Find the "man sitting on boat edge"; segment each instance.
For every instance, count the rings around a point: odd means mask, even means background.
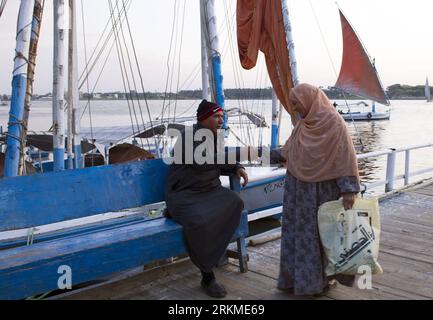
[[[227,293],[224,287],[216,281],[213,271],[227,248],[239,224],[244,205],[243,200],[234,192],[221,186],[220,177],[222,173],[234,173],[243,178],[245,186],[248,182],[248,176],[244,168],[238,162],[230,163],[229,158],[225,151],[218,153],[218,136],[223,124],[224,111],[216,104],[203,100],[197,111],[197,124],[190,128],[183,130],[175,148],[175,162],[171,165],[166,188],[166,201],[169,214],[174,220],[183,226],[186,244],[191,261],[200,269],[202,276],[201,286],[207,295],[216,298],[224,298]],[[203,139],[197,141],[193,138],[198,136]],[[224,161],[221,164],[221,154]]]

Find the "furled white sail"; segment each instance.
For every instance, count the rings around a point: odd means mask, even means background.
[[[427,77],[426,81],[425,90],[425,96],[428,102],[431,102],[432,101],[431,96],[431,90],[429,85],[429,81]]]

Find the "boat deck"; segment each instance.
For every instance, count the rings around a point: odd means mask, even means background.
[[[344,300],[385,299],[389,300],[410,299],[433,299],[433,183],[407,189],[406,191],[389,196],[381,200],[382,225],[380,263],[384,269],[383,275],[373,277],[373,290],[368,290],[338,286],[321,299]],[[199,289],[200,274],[187,258],[171,264],[146,271],[134,270],[102,285],[97,285],[58,297],[65,299],[82,299],[179,300],[200,300],[209,298]],[[249,272],[241,275],[234,259],[230,260],[230,264],[217,270],[217,277],[226,287],[229,293],[226,299],[235,300],[281,300],[310,299],[306,297],[296,297],[276,289],[279,266],[280,241],[276,239],[257,246],[249,246]],[[276,229],[273,233],[279,235]]]

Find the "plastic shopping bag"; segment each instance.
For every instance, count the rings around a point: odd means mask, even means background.
[[[384,272],[378,262],[380,234],[380,222],[379,205],[377,199],[357,199],[352,210],[345,211],[341,200],[325,203],[319,209],[318,218],[319,230],[322,243],[328,262],[325,275],[330,276],[338,274],[352,275],[363,274],[366,267],[370,268],[372,274],[381,274]]]

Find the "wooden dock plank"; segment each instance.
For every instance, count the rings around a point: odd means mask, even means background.
[[[424,188],[425,189],[419,189],[408,192],[410,194],[418,194],[430,196],[433,196],[433,190],[428,189]]]
[[[380,263],[384,269],[384,275],[373,276],[373,290],[361,290],[356,287],[350,288],[339,285],[321,299],[348,300],[406,300],[411,299],[416,300],[433,299],[433,184],[414,189],[410,189],[405,192],[381,201],[381,218],[382,222]],[[176,263],[144,272],[137,272],[131,276],[100,286],[63,296],[66,299],[131,299],[135,300],[146,299],[192,299],[196,300],[209,299],[200,288],[200,274],[189,260],[185,259]],[[236,260],[230,259],[230,264],[216,270],[218,279],[225,285],[229,293],[226,299],[243,300],[278,300],[311,299],[311,297],[295,297],[289,293],[280,291],[276,288],[278,279],[280,260],[280,239],[257,246],[248,248],[250,260],[248,274],[239,274]]]
[[[358,299],[362,300],[383,299],[391,300],[404,299],[426,299],[420,295],[394,292],[389,288],[385,288],[381,285],[377,286],[375,281],[376,277],[374,277],[373,286],[373,290],[361,290],[357,288],[350,288],[339,285],[327,295],[328,298],[340,300],[347,300]],[[269,263],[264,265],[262,260],[257,256],[261,253],[256,250],[252,255],[250,266],[251,272],[256,272],[267,275],[275,281],[275,286],[276,286],[279,270],[279,264],[273,263]],[[278,242],[274,242],[260,248],[264,251],[267,251],[276,245]]]
[[[413,235],[423,237],[429,238],[433,238],[433,226],[429,226],[424,224],[418,224],[411,221],[403,220],[398,218],[394,216],[392,219],[388,219],[385,225],[382,224],[382,232],[399,232],[405,234]]]
[[[385,199],[381,204],[381,209],[387,210],[387,206],[409,205],[414,207],[418,207],[420,209],[433,209],[433,204],[432,197],[427,195],[418,194],[406,192],[389,199]],[[405,212],[395,211],[396,214]]]

